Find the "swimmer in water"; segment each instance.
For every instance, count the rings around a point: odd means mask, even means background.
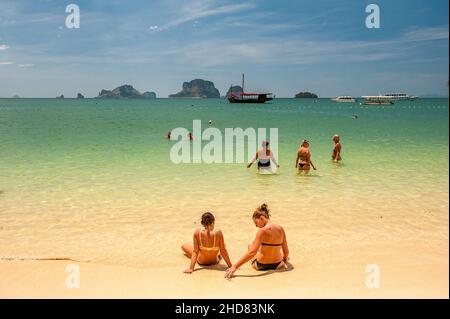
[[[210,127],[211,126],[213,125],[213,121],[211,120],[210,119],[208,123]]]
[[[169,131],[166,136],[166,137],[169,141],[171,138],[171,131]]]
[[[254,158],[247,166],[247,168],[250,168],[255,161],[258,160],[258,170],[260,171],[265,169],[270,170],[271,170],[271,160],[278,168],[280,167],[275,158],[272,152],[269,148],[269,142],[267,141],[263,141],[262,143],[262,147],[256,154]]]
[[[190,131],[188,134],[188,139],[191,141],[195,140],[194,139],[193,135]]]
[[[332,154],[332,160],[335,162],[341,161],[342,160],[341,155],[341,151],[342,147],[340,143],[340,139],[339,135],[335,134],[332,138],[332,139],[335,144]]]
[[[312,162],[311,159],[311,155],[309,147],[310,146],[309,141],[305,139],[302,143],[302,144],[297,153],[296,162],[295,166],[298,170],[300,172],[304,171],[305,175],[309,173],[311,166],[315,170],[317,169],[316,168]]]

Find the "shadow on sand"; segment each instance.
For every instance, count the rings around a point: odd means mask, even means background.
[[[207,270],[222,271],[224,272],[225,271],[228,269],[227,265],[223,264],[222,263],[222,259],[219,263],[212,265],[200,265],[200,268],[198,268],[194,269],[194,273],[195,272],[203,270]],[[184,256],[190,259],[190,258],[188,255],[184,254]]]
[[[217,264],[215,265],[205,265],[200,268],[195,269],[194,272],[200,271],[203,270],[209,270],[220,271],[224,272],[228,269],[227,265],[221,264]]]
[[[275,273],[284,272],[288,272],[293,270],[296,268],[289,262],[287,262],[285,263],[286,267],[284,268],[275,270],[259,271],[259,273],[254,275],[234,275],[233,278],[244,277],[260,277],[270,275]]]

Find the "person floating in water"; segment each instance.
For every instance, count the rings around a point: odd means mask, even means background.
[[[309,147],[309,141],[305,139],[302,143],[300,148],[298,150],[297,154],[295,167],[298,168],[299,173],[300,172],[305,172],[305,174],[309,173],[311,166],[315,170],[317,169],[316,168],[312,162],[311,159],[311,155]]]
[[[332,160],[335,162],[341,161],[342,160],[341,155],[341,151],[342,147],[340,143],[340,136],[336,134],[332,137],[332,139],[335,144],[332,154]]]
[[[286,264],[289,258],[289,250],[284,229],[280,226],[270,221],[270,216],[267,204],[263,204],[254,211],[252,218],[255,226],[259,228],[252,244],[248,246],[248,252],[242,257],[231,267],[226,271],[225,278],[229,279],[232,278],[237,269],[238,269],[247,262],[251,260],[251,264],[254,269],[260,271],[286,269]]]
[[[247,168],[250,168],[257,159],[258,161],[258,169],[261,173],[261,170],[271,170],[271,160],[278,168],[280,167],[275,158],[272,151],[269,148],[269,142],[267,141],[263,141],[262,144],[262,149],[258,150],[254,158],[247,166]]]
[[[358,119],[359,118],[358,115],[356,115],[356,114],[352,116],[352,119]]]
[[[171,131],[169,131],[166,136],[166,137],[169,141],[171,138]]]
[[[210,119],[208,123],[210,127],[213,125],[213,121],[211,120]]]
[[[213,214],[209,212],[202,214],[201,223],[205,229],[201,230],[197,229],[194,233],[193,238],[193,245],[187,244],[183,244],[181,248],[186,255],[191,261],[188,269],[183,272],[190,274],[194,271],[195,264],[204,265],[214,265],[218,264],[223,256],[223,258],[229,267],[232,267],[228,252],[225,246],[224,237],[220,229],[214,230],[215,218]]]

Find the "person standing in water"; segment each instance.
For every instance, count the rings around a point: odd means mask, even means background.
[[[193,135],[190,131],[188,134],[188,139],[191,141],[195,140],[194,139]]]
[[[258,271],[277,270],[286,269],[287,265],[286,264],[289,258],[289,251],[284,228],[270,221],[270,216],[268,206],[267,204],[262,204],[261,206],[257,207],[253,214],[252,218],[255,225],[258,229],[254,240],[252,244],[248,246],[248,252],[243,255],[235,264],[226,271],[225,278],[229,279],[232,278],[237,269],[246,263],[251,260],[251,264],[254,269]]]
[[[278,168],[280,167],[275,158],[272,151],[269,148],[269,142],[267,141],[263,141],[262,144],[262,148],[256,152],[256,154],[252,161],[247,165],[247,168],[250,168],[257,159],[258,161],[258,170],[260,171],[265,169],[270,170],[271,168],[271,160]]]
[[[302,143],[300,148],[298,150],[297,154],[295,167],[298,168],[299,173],[300,172],[305,172],[305,174],[309,173],[311,166],[315,170],[317,169],[316,168],[312,162],[311,159],[311,154],[309,148],[310,145],[308,140],[304,139]]]
[[[232,265],[228,252],[225,246],[224,237],[220,229],[214,230],[215,218],[213,214],[209,212],[207,212],[201,215],[201,223],[205,229],[201,230],[197,229],[194,233],[193,238],[193,245],[185,243],[180,247],[186,255],[191,260],[189,268],[184,271],[185,273],[190,274],[194,271],[195,264],[204,265],[214,265],[218,264],[222,257],[230,268]]]
[[[334,162],[338,162],[342,160],[341,155],[341,151],[342,147],[340,143],[340,136],[336,134],[332,137],[332,139],[335,144],[332,154],[332,159]]]

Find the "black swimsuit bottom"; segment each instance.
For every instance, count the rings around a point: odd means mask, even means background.
[[[270,167],[271,165],[270,161],[266,162],[267,163],[262,163],[258,161],[258,167]]]
[[[275,270],[279,266],[282,261],[275,263],[265,264],[258,262],[255,258],[252,263],[252,264],[256,264],[256,268],[260,271],[271,270]]]
[[[271,270],[275,270],[280,265],[282,261],[281,261],[277,263],[264,264],[257,261],[257,259],[252,260],[252,264],[255,264],[256,262],[256,268],[260,271]],[[266,246],[270,246],[274,247],[278,246],[282,246],[282,244],[261,243],[261,245]]]

